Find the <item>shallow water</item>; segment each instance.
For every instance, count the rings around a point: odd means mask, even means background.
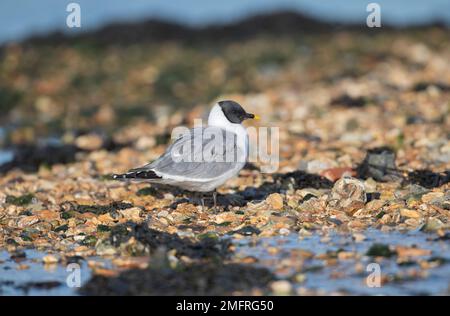
[[[278,277],[293,280],[292,276],[301,272],[306,278],[301,282],[294,282],[294,289],[304,288],[316,294],[328,294],[339,293],[353,295],[448,295],[450,283],[450,245],[448,240],[436,240],[437,236],[420,232],[404,233],[395,232],[385,233],[375,230],[369,230],[363,233],[367,237],[364,241],[356,243],[351,235],[331,234],[329,240],[324,240],[322,235],[315,235],[299,238],[298,234],[269,238],[255,239],[248,237],[233,241],[236,246],[236,259],[251,256],[259,259],[257,265],[266,267],[273,271]],[[77,288],[69,287],[66,282],[70,274],[63,265],[44,265],[41,258],[47,254],[34,250],[26,250],[26,259],[17,261],[11,258],[11,254],[5,251],[0,251],[0,295],[77,295]],[[398,276],[407,276],[408,271],[414,270],[425,271],[419,267],[417,257],[407,264],[399,265],[395,256],[377,261],[380,266],[382,275],[396,276],[397,280],[386,283],[379,287],[367,287],[366,279],[370,272],[366,272],[367,265],[374,262],[373,258],[364,255],[374,243],[393,245],[411,246],[415,245],[419,248],[431,250],[431,255],[420,257],[420,260],[429,261],[429,259],[438,257],[446,262],[439,266],[426,270],[427,275],[423,277],[405,277],[399,280]],[[358,259],[338,260],[336,265],[328,266],[324,261],[316,258],[308,259],[300,263],[292,253],[300,249],[310,251],[317,255],[339,250],[355,252],[363,255]],[[80,263],[81,286],[91,277],[91,271],[84,259]],[[88,258],[94,261],[101,261],[107,269],[111,267],[111,263],[105,259],[97,258]],[[276,247],[279,251],[275,254],[268,251],[268,247]],[[20,264],[25,264],[30,268],[23,270],[19,270]],[[354,269],[357,264],[364,267],[363,271]]]
[[[13,151],[9,150],[1,150],[0,148],[0,166],[13,160],[14,156],[14,155]]]
[[[266,238],[254,243],[250,238],[239,241],[237,249],[237,256],[250,256],[258,258],[258,263],[274,271],[276,275],[284,277],[299,268],[298,260],[294,261],[290,271],[279,262],[290,257],[293,250],[301,249],[313,252],[317,255],[332,251],[341,250],[355,252],[362,255],[361,259],[339,260],[336,265],[329,266],[325,265],[323,260],[309,259],[304,262],[302,268],[309,272],[302,272],[305,276],[305,280],[300,283],[295,283],[295,288],[301,287],[315,291],[319,294],[343,293],[353,295],[448,295],[450,287],[450,245],[448,240],[436,241],[437,236],[418,232],[402,233],[398,232],[384,233],[377,230],[369,230],[364,233],[366,240],[357,243],[353,240],[351,235],[342,235],[334,234],[329,241],[323,241],[323,236],[314,235],[300,239],[298,235],[294,234],[284,237]],[[378,261],[382,275],[392,276],[395,280],[381,285],[381,287],[370,287],[366,285],[367,276],[374,270],[367,272],[365,267],[376,260],[365,255],[367,251],[375,243],[379,243],[394,246],[398,245],[431,250],[431,255],[416,258],[405,264],[398,264],[396,256]],[[425,261],[437,257],[447,262],[439,266],[426,270],[427,275],[423,277],[410,277],[409,272],[414,270],[423,271],[417,263],[418,259]],[[275,255],[270,255],[267,247],[277,247],[280,251]],[[364,268],[362,271],[355,268],[357,263]]]
[[[25,250],[26,258],[19,260],[15,260],[11,258],[11,254],[6,251],[0,251],[0,295],[50,295],[54,296],[69,295],[77,295],[78,288],[69,286],[67,280],[73,280],[73,270],[67,271],[65,266],[58,264],[43,264],[42,259],[47,253],[31,250]],[[80,269],[80,285],[83,285],[91,276],[91,271],[86,262],[83,260],[78,262]],[[26,265],[30,268],[23,270],[19,269],[21,263]],[[99,261],[107,263],[105,260],[98,258],[90,258],[89,260]]]

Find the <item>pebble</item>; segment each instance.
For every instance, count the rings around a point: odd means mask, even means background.
[[[130,208],[118,211],[123,215],[123,216],[125,219],[130,220],[135,222],[139,222],[143,220],[140,217],[141,211],[143,211],[139,208],[137,207],[133,207],[131,208]]]
[[[266,201],[273,209],[277,210],[281,210],[283,207],[283,197],[278,193],[272,193],[267,197]]]
[[[307,278],[306,274],[303,273],[299,273],[295,275],[295,279],[296,283],[303,283],[305,282]]]
[[[32,225],[38,222],[39,221],[39,217],[34,215],[30,216],[26,216],[20,219],[17,224],[18,228],[24,228]]]
[[[31,267],[29,265],[25,264],[19,264],[16,266],[16,270],[20,270],[19,271],[23,270],[27,270]]]
[[[444,195],[444,193],[442,192],[429,192],[431,193],[424,194],[421,198],[422,202],[427,203],[429,203],[435,200],[442,198]]]
[[[159,217],[167,217],[169,214],[170,213],[166,210],[162,210],[164,211],[160,211],[157,215]]]
[[[348,213],[354,213],[359,209],[363,208],[367,200],[365,190],[364,183],[358,179],[352,178],[342,178],[336,182],[332,189],[330,197],[328,201],[330,207],[336,207]]]
[[[340,251],[338,254],[338,259],[341,260],[349,260],[354,258],[355,257],[355,253],[354,252],[344,251]]]
[[[379,200],[377,199],[369,202],[365,205],[365,209],[371,211],[379,211],[386,203],[387,202],[383,200]]]
[[[367,238],[366,237],[364,234],[358,233],[354,233],[353,236],[353,240],[354,238],[355,242],[359,242],[358,243],[363,241]]]
[[[156,140],[154,137],[146,136],[142,136],[137,140],[135,145],[138,150],[146,150],[155,146],[156,144]]]
[[[406,224],[413,227],[413,228],[417,228],[420,224],[420,221],[416,219],[412,218],[408,218],[410,219],[405,220],[405,224]]]
[[[401,257],[414,257],[427,256],[431,255],[431,250],[426,249],[422,249],[413,247],[397,246],[395,250],[396,250],[398,256]]]
[[[321,171],[320,174],[322,176],[333,182],[334,182],[344,177],[349,177],[356,176],[356,171],[349,167],[343,167],[341,168],[332,168]]]
[[[95,134],[85,134],[87,135],[82,135],[76,138],[75,143],[76,146],[81,149],[90,151],[97,150],[101,148],[103,144],[103,140],[99,135]]]
[[[436,231],[444,227],[446,227],[445,226],[442,221],[441,222],[438,218],[432,217],[430,217],[426,222],[422,230],[432,232]]]
[[[47,210],[43,210],[39,211],[36,211],[35,210],[34,215],[38,216],[39,219],[44,220],[48,220],[48,221],[60,219],[59,214],[60,213],[56,212]]]
[[[370,177],[378,181],[385,181],[394,180],[398,179],[398,173],[396,172],[397,168],[395,162],[396,158],[396,154],[392,149],[385,147],[378,148],[374,148],[368,151],[365,158],[362,162],[358,167],[358,173],[364,177]]]
[[[311,173],[317,173],[317,174],[323,171],[332,167],[332,162],[328,161],[314,160],[306,162],[301,161],[300,168],[302,170],[306,170],[306,172]]]
[[[288,235],[290,234],[290,230],[286,228],[281,228],[279,231],[280,235]]]
[[[368,179],[364,181],[364,185],[367,193],[371,192],[376,192],[377,187],[377,183],[373,178],[369,177]]]
[[[270,286],[272,290],[274,295],[287,295],[291,294],[293,288],[292,284],[288,281],[284,280],[278,280],[280,281],[275,281],[270,284]]]
[[[56,256],[52,255],[47,255],[42,258],[43,263],[48,264],[54,264],[58,262],[59,260]]]
[[[86,235],[77,235],[73,236],[73,238],[74,240],[80,242],[78,241],[83,241],[86,237]]]
[[[421,215],[418,211],[407,209],[401,209],[400,212],[401,216],[407,217],[410,218],[416,218],[416,219],[421,217]]]
[[[148,267],[149,263],[149,257],[130,257],[128,258],[116,258],[112,260],[112,263],[117,266],[122,268],[133,269],[135,268],[140,269],[144,269]]]

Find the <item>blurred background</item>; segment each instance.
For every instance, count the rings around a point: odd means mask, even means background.
[[[141,133],[161,134],[157,142],[165,143],[169,126],[189,122],[184,113],[192,108],[191,117],[202,115],[216,98],[235,98],[249,107],[258,107],[271,114],[269,104],[284,110],[273,113],[272,121],[291,119],[294,109],[299,120],[319,118],[334,105],[386,104],[394,90],[425,89],[432,85],[445,92],[448,87],[448,28],[450,24],[450,2],[446,0],[413,1],[401,0],[380,0],[382,28],[367,28],[366,23],[368,1],[257,0],[216,2],[204,0],[182,1],[164,1],[82,0],[76,1],[81,7],[81,28],[68,28],[66,7],[71,1],[49,0],[6,1],[0,2],[0,149],[0,165],[13,157],[8,148],[26,144],[67,144],[86,149],[105,148],[110,149],[136,143]],[[406,117],[420,112],[416,105],[408,103],[404,108]],[[428,109],[424,115],[441,116],[445,108],[440,105],[435,112]],[[298,133],[310,132],[307,123],[295,128]],[[332,138],[333,133],[323,132],[322,138]],[[92,138],[78,138],[87,134],[96,136]]]
[[[323,1],[297,0],[248,0],[244,1],[234,0],[216,3],[206,0],[191,0],[187,1],[179,0],[168,1],[160,0],[136,0],[131,2],[120,0],[82,0],[74,1],[82,6],[82,28],[69,30],[65,25],[66,15],[66,5],[72,1],[47,0],[35,1],[31,0],[13,1],[8,0],[0,2],[0,42],[19,40],[34,34],[44,34],[51,31],[59,30],[66,33],[81,32],[94,29],[113,22],[122,21],[130,22],[152,18],[156,18],[196,26],[201,26],[222,23],[229,23],[259,13],[265,13],[281,10],[290,10],[303,13],[322,20],[346,23],[364,23],[367,16],[365,9],[370,1],[352,0],[345,1],[333,0]],[[439,21],[450,24],[450,3],[446,0],[414,1],[402,0],[380,0],[376,1],[383,9],[383,21],[390,24],[401,26],[421,25]]]

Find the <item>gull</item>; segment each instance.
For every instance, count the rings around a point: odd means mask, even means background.
[[[246,112],[238,102],[228,100],[216,102],[209,114],[207,127],[196,127],[191,129],[177,138],[159,158],[141,167],[130,170],[123,174],[114,174],[113,179],[119,180],[146,181],[144,182],[163,184],[178,187],[184,190],[203,194],[207,192],[213,192],[214,209],[217,204],[217,193],[216,188],[237,175],[244,166],[248,157],[248,133],[241,123],[249,118],[259,120],[259,116]],[[204,201],[202,196],[201,202],[204,208]]]

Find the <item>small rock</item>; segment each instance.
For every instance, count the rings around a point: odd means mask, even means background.
[[[302,273],[299,273],[295,275],[295,279],[296,283],[303,283],[305,282],[307,277],[306,278],[306,274]]]
[[[386,201],[382,200],[372,200],[366,204],[365,209],[371,211],[379,211],[386,203]]]
[[[412,228],[416,228],[420,225],[420,221],[416,219],[412,218],[407,218],[409,219],[406,219],[404,223],[407,225],[414,227]]]
[[[414,257],[427,256],[431,255],[431,250],[412,247],[397,246],[396,249],[396,251],[399,257]]]
[[[25,264],[20,264],[16,266],[16,269],[21,271],[22,270],[27,270],[31,267],[29,265]]]
[[[59,213],[57,212],[52,211],[48,210],[42,210],[40,211],[35,211],[34,214],[35,215],[39,217],[39,219],[44,220],[50,221],[59,219]]]
[[[338,259],[341,260],[346,260],[353,259],[355,257],[355,253],[347,251],[340,251],[338,254]]]
[[[239,234],[245,236],[258,235],[262,232],[259,229],[251,226],[246,226],[244,227],[239,229],[235,231],[234,232],[234,233]]]
[[[349,167],[343,167],[339,168],[332,168],[321,171],[319,174],[324,177],[333,182],[334,182],[344,177],[351,177],[356,176],[356,171]]]
[[[117,277],[120,272],[117,270],[101,268],[94,268],[92,272],[96,275],[107,277]]]
[[[144,269],[148,267],[149,262],[149,258],[147,257],[136,257],[124,258],[120,257],[113,260],[112,261],[113,264],[117,266],[122,268],[133,269]]]
[[[425,224],[422,229],[423,231],[428,232],[434,232],[444,227],[445,225],[439,219],[434,217],[430,217]]]
[[[32,225],[38,222],[39,221],[39,217],[34,215],[30,216],[26,216],[22,218],[18,221],[17,226],[20,228],[24,228]]]
[[[366,190],[366,192],[376,192],[377,187],[377,183],[373,178],[369,178],[365,180],[364,183]]]
[[[303,249],[294,249],[296,250],[292,250],[292,252],[291,252],[293,256],[297,256],[303,259],[311,259],[316,255],[311,251]]]
[[[366,236],[360,233],[354,233],[353,236],[353,240],[354,238],[355,242],[361,242],[365,240],[366,238]]]
[[[137,140],[135,145],[138,150],[145,150],[153,147],[156,145],[156,141],[155,137],[143,136]]]
[[[397,190],[394,194],[395,197],[398,198],[405,200],[410,200],[412,199],[417,200],[421,200],[421,197],[425,194],[429,192],[429,190],[419,185],[415,184],[410,184],[405,187],[405,188],[401,190]]]
[[[169,214],[167,210],[162,210],[164,211],[161,211],[157,214],[159,218],[160,217],[167,217]]]
[[[330,162],[318,160],[313,160],[306,162],[302,161],[300,165],[300,169],[304,170],[309,173],[318,173],[325,170],[333,166],[330,163]]]
[[[324,209],[325,206],[323,201],[317,198],[313,197],[309,199],[300,204],[299,208],[301,211],[310,212],[318,212]]]
[[[266,201],[273,209],[278,210],[282,209],[283,207],[283,197],[278,193],[272,193],[274,194],[270,194],[267,198]]]
[[[235,214],[232,212],[222,212],[215,216],[215,223],[217,224],[221,224],[229,222],[229,223],[235,221],[237,218],[236,214]]]
[[[56,256],[52,255],[47,255],[42,258],[43,263],[48,264],[54,264],[58,262],[59,260]]]
[[[111,256],[115,254],[116,254],[117,250],[110,244],[107,242],[100,242],[96,247],[96,253],[101,256]]]
[[[291,283],[289,281],[283,280],[278,280],[280,281],[276,281],[272,282],[270,286],[275,296],[276,295],[287,295],[291,294],[292,288],[293,288]]]
[[[368,150],[365,158],[362,162],[357,169],[359,176],[363,178],[368,178],[370,177],[378,181],[394,181],[400,178],[395,162],[396,157],[395,152],[391,149],[387,147],[381,147]]]
[[[281,228],[279,231],[280,235],[288,235],[290,234],[290,230],[286,228]]]
[[[420,218],[421,216],[421,215],[418,211],[406,209],[401,209],[400,211],[400,215],[405,217],[412,218]]]
[[[130,220],[136,222],[140,222],[141,220],[140,216],[141,212],[141,209],[137,207],[134,207],[130,208],[118,211],[123,215],[123,216],[125,219]]]
[[[421,199],[423,203],[429,203],[433,201],[433,200],[437,200],[443,197],[444,195],[444,193],[442,192],[429,192],[431,193],[424,194]]]
[[[329,202],[329,206],[337,208],[351,214],[364,207],[365,202],[366,203],[367,199],[363,182],[357,179],[351,178],[343,178],[337,181],[332,189],[331,195],[328,201]]]
[[[312,232],[304,228],[301,228],[299,231],[299,236],[302,237],[307,237],[312,236]]]
[[[73,235],[73,239],[76,241],[82,241],[87,237],[84,235],[75,235],[74,237]]]
[[[383,224],[390,224],[392,220],[392,217],[388,214],[383,214],[381,218],[380,219],[380,223]]]
[[[103,140],[99,135],[95,134],[85,134],[87,135],[82,135],[76,138],[75,143],[76,146],[81,149],[90,151],[97,150],[101,148],[103,144]]]

